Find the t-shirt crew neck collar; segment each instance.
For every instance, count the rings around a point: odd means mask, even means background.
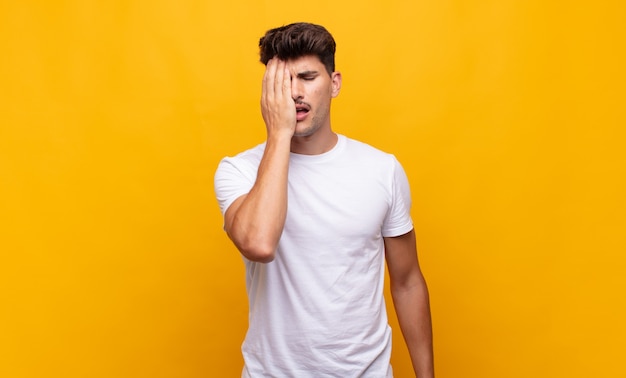
[[[312,163],[328,161],[338,154],[344,147],[346,142],[346,137],[340,134],[337,134],[337,143],[328,151],[321,154],[312,155],[308,155],[295,153],[290,153],[290,160],[293,162],[301,162]]]

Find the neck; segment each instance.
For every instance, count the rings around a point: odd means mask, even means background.
[[[314,134],[307,136],[294,136],[291,141],[291,152],[293,153],[305,155],[318,155],[330,151],[336,144],[338,140],[338,136],[329,129],[324,130],[319,130]]]

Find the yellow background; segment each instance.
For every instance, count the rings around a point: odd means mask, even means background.
[[[0,15],[0,377],[237,377],[241,368],[240,346],[246,327],[246,304],[242,261],[221,230],[221,217],[213,194],[212,179],[218,161],[264,140],[264,129],[258,107],[263,66],[257,62],[257,39],[269,28],[304,19],[327,26],[338,42],[337,65],[344,76],[343,91],[332,107],[334,130],[396,154],[406,169],[413,190],[415,222],[422,266],[430,286],[435,336],[436,371],[439,377],[623,377],[626,336],[626,243],[625,64],[625,7],[621,1],[389,1],[385,2],[197,1],[1,1]],[[410,377],[410,363],[399,333],[395,333],[393,362],[397,377]]]

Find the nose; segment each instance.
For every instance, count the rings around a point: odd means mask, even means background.
[[[303,99],[304,93],[303,84],[302,84],[300,79],[296,77],[292,77],[291,84],[291,93],[292,97],[295,101]]]

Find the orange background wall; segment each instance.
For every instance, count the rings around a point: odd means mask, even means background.
[[[577,1],[555,4],[543,1],[390,1],[372,5],[362,1],[270,2],[155,1],[2,1],[0,9],[0,377],[237,377],[242,365],[239,348],[247,325],[242,261],[221,230],[221,218],[213,194],[212,179],[218,160],[264,140],[264,129],[258,107],[263,66],[257,62],[257,40],[268,28],[299,20],[323,23],[338,41],[337,63],[344,76],[344,87],[332,110],[335,130],[398,155],[411,181],[421,263],[431,289],[435,336],[436,369],[439,377],[625,377],[626,253],[625,55],[624,4],[618,1]],[[396,332],[393,361],[397,377],[410,377],[410,364],[400,336]]]

